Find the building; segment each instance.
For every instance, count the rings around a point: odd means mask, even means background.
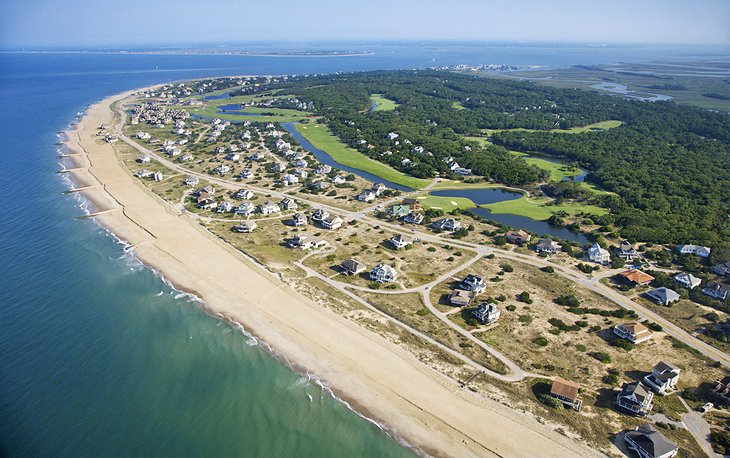
[[[322,219],[320,223],[323,228],[330,230],[336,230],[340,228],[343,224],[343,220],[338,216],[334,215],[330,215],[323,219]]]
[[[624,281],[635,286],[640,285],[642,286],[647,285],[653,281],[654,277],[641,271],[637,269],[633,269],[617,274]]]
[[[561,247],[555,240],[544,238],[539,240],[536,246],[536,251],[540,253],[554,254],[558,252],[561,248]]]
[[[280,207],[276,203],[269,201],[261,205],[260,206],[259,211],[260,209],[261,214],[266,215],[278,213],[280,212]]]
[[[287,197],[280,202],[280,204],[281,208],[286,211],[289,211],[296,210],[298,207],[294,199]]]
[[[329,213],[325,210],[321,209],[317,209],[312,215],[311,219],[315,222],[321,223],[321,221],[328,217]]]
[[[457,230],[461,228],[461,223],[453,218],[445,218],[432,223],[432,229],[439,231],[452,232]]]
[[[661,361],[654,366],[651,373],[644,377],[644,383],[660,395],[664,395],[675,388],[678,382],[681,370],[672,364]]]
[[[307,220],[306,216],[302,213],[295,213],[292,217],[292,222],[293,226],[298,227],[304,226],[307,225]]]
[[[251,233],[256,229],[257,225],[256,221],[250,220],[241,221],[238,225],[233,227],[234,232],[245,233]]]
[[[196,200],[198,208],[206,210],[210,210],[214,209],[217,205],[217,203],[213,197],[206,193],[199,195]]]
[[[254,193],[246,188],[242,188],[237,191],[234,196],[235,198],[245,200],[251,199],[254,197]]]
[[[225,213],[232,212],[234,208],[232,203],[225,201],[224,201],[217,206],[217,208],[216,212],[219,213]]]
[[[672,281],[679,286],[688,289],[693,289],[701,284],[702,280],[689,273],[682,272],[672,277]]]
[[[730,286],[716,283],[708,283],[706,287],[702,289],[703,294],[710,296],[716,299],[723,300],[730,298]]]
[[[287,173],[289,174],[285,174],[282,178],[282,185],[286,187],[299,183],[299,178],[295,175],[291,174]]]
[[[370,279],[379,283],[391,283],[395,281],[397,277],[397,273],[394,268],[388,265],[384,264],[377,264],[370,272]]]
[[[226,165],[218,165],[214,170],[214,172],[220,175],[230,172],[230,167]]]
[[[653,407],[652,401],[654,394],[646,388],[642,382],[637,381],[625,384],[616,399],[616,405],[620,408],[637,415],[646,415]]]
[[[527,243],[531,240],[531,236],[527,231],[521,230],[514,230],[508,231],[505,235],[505,237],[508,242],[520,245]]]
[[[674,302],[678,301],[680,298],[679,294],[672,290],[665,287],[659,287],[646,292],[647,297],[659,304],[667,306]]]
[[[618,325],[613,328],[614,334],[635,344],[641,343],[652,338],[653,334],[647,327],[640,323],[633,321],[624,323]]]
[[[413,244],[413,239],[410,238],[401,234],[399,234],[389,239],[393,247],[397,250],[401,249]]]
[[[550,396],[557,399],[567,406],[579,412],[583,403],[578,397],[580,389],[580,384],[566,380],[560,377],[556,377],[551,385]]]
[[[449,304],[454,306],[461,307],[468,306],[471,302],[473,296],[471,292],[463,290],[453,290],[448,296],[448,300]]]
[[[233,211],[237,215],[248,216],[252,215],[255,211],[255,206],[253,203],[249,202],[245,202],[241,204]]]
[[[723,276],[729,279],[730,279],[730,261],[727,262],[718,264],[717,264],[711,267],[710,270],[714,273],[718,275]]]
[[[501,315],[501,313],[497,305],[493,303],[482,302],[479,307],[472,312],[476,319],[482,324],[488,324],[493,323],[497,321]]]
[[[356,199],[362,202],[370,202],[375,201],[376,197],[375,193],[370,190],[365,190],[358,194]]]
[[[307,236],[303,234],[298,234],[288,242],[288,246],[294,248],[299,248],[304,250],[317,249],[326,246],[327,242],[323,239],[313,236]]]
[[[424,215],[420,213],[415,211],[411,211],[404,219],[404,222],[412,224],[419,225],[422,223],[424,219]]]
[[[709,256],[711,252],[711,248],[707,247],[689,244],[679,245],[677,248],[678,252],[682,254],[690,254],[699,256],[705,258]]]
[[[357,275],[366,270],[366,266],[362,263],[356,260],[351,258],[344,261],[340,264],[341,269],[348,275]]]
[[[623,259],[627,262],[632,262],[636,256],[638,258],[638,253],[631,243],[624,239],[620,244],[614,251],[617,256]]]
[[[402,204],[397,204],[391,206],[388,210],[388,215],[395,217],[404,217],[408,215],[411,211],[410,206]]]
[[[483,277],[471,274],[469,274],[458,284],[459,288],[464,290],[473,292],[478,294],[484,292],[486,289],[486,283]]]
[[[605,249],[601,247],[598,243],[596,243],[590,247],[588,251],[588,259],[593,262],[604,265],[609,264],[611,261],[610,253]]]
[[[678,447],[650,425],[646,424],[634,430],[626,432],[624,438],[628,448],[636,452],[640,458],[672,458],[678,455]]]
[[[193,186],[197,185],[199,181],[198,177],[194,176],[190,176],[186,178],[185,183],[188,186]]]
[[[715,403],[721,405],[726,406],[730,406],[730,375],[722,379],[715,382],[713,388],[712,386],[712,391],[715,397]]]
[[[140,156],[136,161],[136,162],[141,163],[150,163],[151,159],[149,156]]]
[[[253,171],[250,169],[245,169],[240,172],[239,177],[243,179],[247,179],[252,177],[253,175]]]

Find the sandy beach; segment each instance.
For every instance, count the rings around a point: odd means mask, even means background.
[[[430,454],[441,456],[481,456],[530,457],[603,456],[591,448],[567,438],[530,417],[479,394],[457,389],[456,383],[419,360],[410,352],[305,297],[209,233],[189,217],[176,213],[163,200],[147,191],[128,171],[116,156],[112,144],[100,142],[96,135],[101,124],[112,122],[113,114],[110,104],[131,94],[125,93],[104,100],[91,106],[84,117],[67,134],[69,152],[82,154],[74,158],[80,169],[72,172],[79,183],[98,186],[83,192],[99,210],[115,210],[97,216],[98,221],[121,239],[129,243],[140,260],[162,274],[178,288],[200,297],[211,310],[238,323],[268,344],[298,368],[311,372],[329,384],[337,394],[374,419],[388,425],[399,436]]]

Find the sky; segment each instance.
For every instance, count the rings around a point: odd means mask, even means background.
[[[362,0],[355,2],[344,0],[121,0],[0,0],[0,49],[127,47],[262,42],[341,41],[500,41],[718,45],[730,46],[730,0],[470,0]]]

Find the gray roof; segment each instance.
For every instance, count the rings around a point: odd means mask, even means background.
[[[681,299],[680,298],[679,294],[672,290],[665,287],[659,287],[648,292],[647,294],[653,297],[662,302],[669,302]]]
[[[659,457],[677,449],[678,447],[650,425],[646,424],[633,431],[626,432],[626,436],[629,438],[650,456],[655,457]]]
[[[631,397],[635,398],[638,402],[643,403],[645,399],[649,396],[649,393],[645,386],[641,382],[637,381],[635,382],[629,383],[623,386],[622,391],[621,389],[620,397]]]

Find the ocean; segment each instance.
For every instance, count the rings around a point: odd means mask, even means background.
[[[307,457],[412,456],[415,452],[397,440],[397,431],[388,431],[347,408],[312,376],[294,371],[271,350],[241,330],[206,313],[196,299],[178,292],[125,251],[126,247],[92,220],[77,220],[86,206],[77,196],[62,194],[69,186],[59,171],[58,136],[88,105],[108,95],[152,84],[197,77],[243,74],[295,74],[450,65],[461,63],[560,66],[698,56],[702,50],[669,48],[497,45],[441,45],[431,44],[368,45],[374,54],[343,57],[295,57],[64,53],[0,53],[0,125],[4,134],[0,149],[0,201],[3,212],[0,225],[0,456],[298,456]]]

